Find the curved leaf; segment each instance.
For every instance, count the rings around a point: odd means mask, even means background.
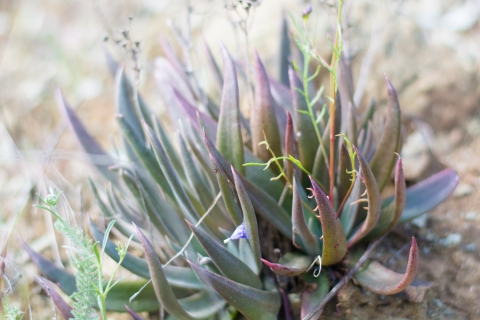
[[[195,275],[192,269],[184,267],[167,265],[163,269],[163,270],[170,286],[179,288],[196,289],[203,289],[204,286]],[[150,273],[147,261],[128,252],[122,262],[121,266],[133,273],[145,279],[150,279]],[[89,216],[88,220],[91,233],[94,239],[100,243],[103,243],[104,235]],[[111,240],[107,240],[105,248],[105,253],[116,262],[118,263],[119,257],[116,247],[117,247]]]
[[[276,320],[280,307],[280,295],[276,292],[259,290],[233,281],[204,269],[191,262],[189,262],[191,266],[200,278],[207,283],[213,288],[229,303],[240,312],[248,319],[255,320]]]
[[[382,208],[379,219],[376,225],[365,238],[365,240],[370,240],[378,238],[386,234],[393,229],[398,222],[401,216],[405,206],[406,198],[406,187],[401,158],[399,158],[397,162],[395,173],[395,199],[390,205],[385,208]]]
[[[392,295],[400,292],[409,286],[415,278],[418,268],[419,260],[417,244],[415,238],[412,238],[412,242],[409,255],[407,267],[405,274],[401,274],[393,271],[383,266],[376,261],[372,261],[355,273],[354,277],[355,281],[363,287],[375,293],[385,295]]]
[[[250,267],[245,264],[245,263],[230,252],[221,244],[215,240],[206,233],[193,225],[187,222],[193,233],[215,264],[216,266],[224,276],[236,282],[238,282],[261,290],[262,284],[259,277],[254,273]]]
[[[306,222],[304,213],[302,205],[302,200],[300,194],[298,190],[298,185],[297,179],[294,179],[293,184],[293,194],[292,217],[292,225],[294,230],[292,232],[294,237],[298,237],[305,251],[311,255],[318,255],[320,252],[320,247],[316,236],[312,232],[309,228]]]
[[[42,287],[50,297],[55,306],[55,307],[60,313],[64,319],[69,319],[73,318],[72,311],[72,307],[59,295],[55,289],[51,287],[50,283],[45,279],[37,275],[36,279],[37,281]]]
[[[295,136],[293,122],[291,115],[289,111],[287,111],[287,123],[285,133],[285,154],[288,156],[292,156],[298,160],[298,157],[296,147]],[[288,181],[292,182],[293,176],[298,176],[298,170],[297,166],[292,163],[291,161],[285,160],[285,170],[287,177]]]
[[[126,305],[125,306],[125,307],[127,311],[132,317],[133,320],[144,320],[144,319],[130,308]],[[67,318],[65,319],[70,319],[68,318]]]
[[[224,78],[222,96],[217,135],[217,147],[219,151],[234,167],[238,171],[243,174],[244,170],[243,166],[244,160],[244,149],[240,125],[239,94],[235,65],[227,49],[222,45],[222,52],[224,67]]]
[[[66,120],[86,155],[91,163],[106,180],[114,182],[118,180],[118,176],[107,168],[116,164],[114,159],[106,153],[104,151],[93,137],[88,133],[78,117],[68,104],[60,89],[55,90],[55,96],[58,107],[60,108]]]
[[[355,243],[364,237],[374,228],[378,221],[380,216],[381,206],[382,202],[380,193],[374,176],[370,168],[368,163],[359,150],[354,146],[353,147],[356,153],[359,161],[360,173],[360,177],[365,185],[368,198],[368,211],[367,216],[361,226],[359,230],[349,239],[348,244],[349,248]]]
[[[381,138],[377,145],[377,149],[370,162],[370,165],[373,173],[378,184],[378,189],[382,191],[387,182],[391,172],[395,163],[395,152],[399,152],[399,148],[401,128],[401,111],[396,91],[387,76],[385,76],[387,84],[388,104],[388,112],[387,117]]]
[[[253,108],[251,108],[251,115],[250,119],[252,140],[252,148],[255,156],[264,161],[268,161],[272,157],[269,151],[262,145],[258,145],[265,140],[264,133],[268,141],[271,149],[277,156],[282,155],[281,139],[277,122],[277,117],[273,99],[271,95],[268,77],[264,67],[257,53],[255,53],[255,102]]]
[[[300,160],[303,166],[310,172],[312,172],[316,153],[319,146],[319,142],[311,119],[309,115],[302,113],[303,112],[308,112],[308,108],[304,97],[298,90],[303,90],[303,84],[293,69],[289,66],[289,74],[291,95],[291,99],[293,100],[295,132]]]
[[[404,210],[400,219],[401,223],[411,220],[432,209],[445,200],[453,191],[456,187],[459,181],[459,175],[452,169],[448,168],[418,183],[411,187],[407,188],[406,193],[406,201]],[[384,200],[383,203],[387,205],[393,202],[393,196]]]
[[[279,259],[278,263],[273,263],[268,261],[264,259],[261,259],[264,264],[271,269],[274,273],[278,275],[290,277],[299,275],[305,273],[308,268],[309,268],[313,261],[311,257],[306,256],[289,252],[288,252]]]
[[[123,281],[117,284],[110,290],[106,300],[106,305],[107,311],[125,312],[125,303],[133,310],[138,312],[149,311],[155,311],[159,309],[160,305],[154,294],[153,286],[151,284],[146,286],[143,290],[132,302],[128,302],[130,297],[141,289],[146,283],[146,281]],[[57,284],[64,293],[71,295],[77,291],[75,280],[75,276],[71,274],[64,269],[57,266],[52,262],[46,259],[41,255],[33,250],[21,240],[23,247],[27,252],[34,263],[39,269],[42,274],[49,280]]]
[[[205,40],[203,41],[207,60],[209,66],[212,74],[217,86],[219,92],[222,91],[223,85],[223,81],[224,81],[218,65],[206,41]]]
[[[151,244],[138,227],[137,230],[137,234],[143,246],[148,264],[153,286],[156,296],[166,310],[172,315],[181,319],[195,319],[182,308],[174,294],[163,271],[163,267],[156,253]]]
[[[317,206],[322,227],[323,239],[322,264],[326,266],[335,264],[339,262],[344,258],[347,248],[346,237],[340,220],[336,217],[336,213],[328,198],[311,176],[310,178]]]
[[[242,210],[243,214],[243,223],[245,227],[245,231],[248,237],[248,242],[253,252],[256,265],[254,269],[258,275],[260,271],[261,267],[261,261],[260,263],[261,255],[260,242],[256,217],[255,212],[248,194],[241,179],[239,175],[236,171],[232,165],[231,169],[234,180],[236,190]]]
[[[290,64],[290,58],[291,54],[289,33],[287,20],[284,13],[282,18],[281,35],[280,47],[279,72],[279,79],[281,83],[287,86],[289,85],[289,77],[288,72]]]

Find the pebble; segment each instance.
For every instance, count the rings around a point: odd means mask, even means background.
[[[467,196],[471,194],[475,191],[475,188],[469,184],[464,183],[460,183],[454,191],[453,193],[453,197],[458,198]]]
[[[465,220],[472,221],[477,220],[477,218],[479,215],[479,213],[472,211],[465,213]]]
[[[444,303],[440,300],[438,299],[434,299],[433,302],[437,307],[442,308],[444,307]]]
[[[473,242],[464,246],[464,250],[468,252],[476,252],[477,248],[476,249],[476,244]]]
[[[449,235],[445,238],[439,241],[440,245],[447,247],[452,247],[460,244],[462,240],[462,235],[458,233],[454,233]]]
[[[416,218],[412,220],[411,219],[411,224],[421,229],[425,228],[427,224],[428,218],[428,213],[425,213]]]

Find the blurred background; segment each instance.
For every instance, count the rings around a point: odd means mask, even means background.
[[[7,247],[8,273],[11,278],[22,275],[10,299],[28,312],[29,305],[34,319],[50,319],[53,314],[49,300],[32,279],[37,271],[17,242],[18,237],[60,261],[59,251],[50,215],[32,208],[36,192],[45,193],[46,187],[54,184],[66,192],[73,210],[95,215],[98,209],[92,205],[86,178],[93,173],[72,134],[68,131],[55,102],[54,89],[60,88],[94,137],[110,152],[116,152],[114,146],[120,143],[115,118],[113,83],[105,56],[106,51],[125,66],[126,72],[135,77],[134,62],[118,41],[127,29],[130,40],[139,43],[138,63],[140,67],[139,90],[160,117],[164,111],[164,101],[153,76],[155,58],[164,54],[159,41],[170,41],[180,54],[182,46],[190,47],[193,68],[208,94],[216,84],[205,70],[204,41],[210,46],[213,55],[220,61],[219,41],[224,43],[239,63],[245,62],[246,55],[258,51],[272,76],[277,78],[282,19],[287,19],[293,40],[294,28],[288,15],[298,19],[308,4],[312,5],[319,53],[328,61],[331,50],[327,39],[335,32],[336,1],[266,0],[259,1],[219,0],[212,1],[162,0],[122,1],[4,0],[0,5],[0,246]],[[407,179],[411,184],[447,166],[452,167],[460,174],[461,181],[452,197],[444,204],[405,227],[408,232],[414,232],[419,239],[422,264],[417,278],[434,283],[423,302],[414,306],[426,316],[438,318],[475,318],[480,316],[480,273],[479,264],[480,228],[480,163],[480,1],[443,0],[439,1],[419,0],[345,0],[343,27],[344,53],[351,63],[357,89],[355,101],[364,106],[373,97],[382,109],[386,100],[384,73],[388,75],[398,92],[408,135],[402,154]],[[248,2],[253,5],[248,15],[240,7]],[[382,309],[381,302],[370,307],[373,311]],[[241,95],[242,104],[248,104],[248,97]]]

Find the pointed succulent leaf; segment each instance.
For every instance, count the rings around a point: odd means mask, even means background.
[[[366,237],[365,240],[370,240],[378,238],[386,234],[393,229],[400,219],[405,206],[406,198],[406,187],[404,175],[402,165],[402,160],[403,159],[399,158],[396,165],[395,174],[395,200],[389,205],[381,210],[380,217],[376,225],[370,232]]]
[[[302,204],[302,200],[298,188],[299,188],[299,184],[296,179],[294,179],[293,186],[293,194],[292,217],[293,235],[296,239],[298,237],[301,245],[308,254],[312,255],[316,255],[320,254],[320,247],[317,239],[308,226],[305,217]]]
[[[211,154],[210,159],[214,167],[215,172],[217,177],[218,184],[220,188],[225,205],[230,216],[234,222],[235,226],[241,224],[243,220],[242,214],[238,205],[234,199],[234,196],[230,187],[228,180],[228,178],[215,157]]]
[[[202,283],[201,283],[190,268],[167,265],[163,270],[169,283],[172,287],[194,289],[203,289],[204,287]],[[147,261],[137,257],[128,252],[127,253],[122,262],[121,266],[133,273],[145,279],[150,279],[150,274]],[[119,260],[119,256],[116,247],[117,247],[111,240],[107,240],[105,248],[105,253],[117,263]],[[89,217],[88,221],[91,233],[94,239],[100,243],[103,243],[104,234]]]
[[[328,198],[318,185],[313,178],[310,177],[313,192],[316,202],[322,227],[323,239],[322,265],[326,266],[335,264],[339,262],[344,258],[347,248],[345,234],[340,220],[336,217],[336,213]]]
[[[217,147],[219,151],[234,167],[238,171],[243,174],[244,170],[243,166],[244,160],[244,149],[240,125],[239,93],[235,65],[227,49],[222,44],[222,52],[224,67],[224,78],[221,105],[218,125],[217,140]]]
[[[283,256],[279,259],[278,263],[273,263],[266,260],[262,258],[262,262],[268,267],[276,274],[278,275],[290,277],[297,276],[306,272],[314,260],[312,258],[307,256],[288,252]]]
[[[289,73],[291,96],[293,102],[294,114],[295,133],[301,164],[310,172],[312,172],[315,157],[319,144],[312,121],[309,115],[302,113],[303,112],[308,112],[308,107],[306,103],[305,98],[298,90],[303,90],[303,83],[298,77],[294,70],[290,66]]]
[[[256,270],[260,271],[261,260],[261,253],[259,236],[256,215],[247,191],[244,186],[242,180],[239,175],[236,171],[233,166],[231,168],[234,180],[236,190],[242,210],[243,214],[243,222],[245,227],[245,231],[248,237],[248,241],[252,249],[255,258]]]
[[[406,193],[406,201],[404,210],[400,219],[400,222],[405,222],[415,218],[424,213],[432,209],[442,202],[453,192],[459,181],[459,175],[453,170],[448,168],[418,183],[411,187],[407,188]],[[393,197],[389,197],[383,201],[387,205],[393,201]]]
[[[260,290],[262,286],[260,279],[244,262],[228,251],[225,247],[203,231],[189,223],[189,226],[192,231],[222,274],[229,279]]]
[[[197,118],[197,114],[202,120],[205,125],[205,129],[211,137],[215,138],[217,135],[218,127],[217,122],[208,115],[200,111],[185,98],[180,92],[175,89],[173,89],[176,99],[183,112],[194,128],[195,128],[199,133],[201,129],[198,123]]]
[[[162,265],[157,255],[150,242],[142,232],[137,227],[137,234],[141,242],[144,249],[155,293],[162,306],[173,316],[182,319],[195,319],[182,308],[174,294],[174,293],[164,273]]]
[[[152,285],[147,285],[139,295],[130,303],[128,301],[130,297],[141,289],[147,282],[142,280],[140,281],[123,281],[118,283],[110,290],[106,300],[106,307],[107,311],[125,312],[124,304],[126,303],[134,310],[138,312],[158,310],[160,306],[157,299],[154,294],[154,290]],[[64,269],[57,266],[52,262],[48,260],[38,253],[34,251],[24,243],[22,245],[27,252],[34,263],[39,269],[42,274],[49,280],[57,284],[64,293],[71,295],[77,291],[75,276],[71,274]]]
[[[352,169],[352,166],[349,155],[346,145],[343,142],[340,146],[338,164],[338,183],[337,187],[338,197],[338,202],[341,203],[344,199],[347,194],[352,182],[351,181],[351,175],[347,172]]]
[[[270,91],[270,87],[266,71],[257,53],[255,55],[255,102],[251,111],[250,124],[251,122],[252,145],[254,155],[264,161],[268,161],[271,157],[270,152],[262,145],[258,145],[265,140],[264,133],[268,141],[271,149],[277,156],[282,154],[281,141],[274,102]]]
[[[197,274],[202,280],[213,288],[230,304],[240,312],[248,319],[263,320],[272,320],[276,319],[280,308],[280,296],[277,292],[265,291],[256,289],[233,281],[204,269],[197,265],[191,262],[189,262],[191,266]]]
[[[209,66],[212,74],[217,86],[219,92],[222,91],[223,85],[223,81],[224,81],[219,67],[206,41],[203,41],[207,60]]]
[[[124,135],[140,160],[150,175],[161,187],[163,191],[167,193],[171,197],[173,197],[173,193],[170,186],[167,181],[164,174],[155,157],[155,155],[152,150],[147,147],[144,137],[143,132],[138,133],[131,125],[125,116],[121,115],[117,115],[117,120],[122,130]]]
[[[60,289],[69,295],[73,294],[77,289],[76,284],[74,276],[64,269],[57,266],[52,262],[44,257],[40,254],[36,252],[31,248],[21,239],[19,240],[23,248],[28,254],[33,263],[34,263],[45,277],[58,285]]]
[[[162,145],[151,128],[145,123],[144,124],[148,138],[151,144],[158,162],[161,167],[178,203],[184,208],[185,217],[191,221],[196,222],[199,218],[199,214],[195,209],[191,201],[188,197],[186,192],[167,155]]]
[[[375,293],[385,295],[392,295],[400,292],[409,286],[415,278],[418,268],[419,263],[418,248],[415,238],[412,238],[412,242],[409,255],[407,267],[405,274],[401,274],[393,271],[383,266],[376,261],[372,261],[355,273],[354,277],[355,281],[363,287]]]
[[[112,207],[106,204],[102,199],[99,191],[93,180],[89,178],[88,181],[96,202],[100,209],[102,213],[106,218],[113,219],[117,216],[117,214]],[[116,229],[118,229],[121,233],[127,237],[129,237],[134,231],[130,223],[126,223],[124,220],[120,219],[116,224]],[[133,241],[138,242],[137,236],[134,236]]]
[[[293,103],[290,89],[288,81],[286,85],[270,77],[269,78],[270,88],[272,96],[275,102],[282,110],[287,111],[294,112]]]
[[[131,316],[133,320],[144,320],[141,316],[134,311],[126,305],[125,306],[125,307],[127,311]],[[66,318],[64,319],[68,319],[70,318]]]
[[[144,143],[145,138],[140,121],[143,116],[138,105],[135,101],[134,92],[133,86],[131,85],[124,72],[123,68],[117,70],[115,82],[115,93],[117,113],[124,115],[125,119],[128,123],[137,136],[142,137]]]
[[[49,281],[37,275],[36,280],[42,287],[50,297],[55,306],[55,307],[60,313],[64,319],[69,319],[73,318],[72,312],[72,308],[62,297],[53,287]]]
[[[368,163],[360,151],[354,145],[353,147],[356,153],[359,161],[360,173],[360,177],[357,178],[362,180],[366,187],[366,191],[368,199],[368,212],[366,217],[359,230],[350,238],[348,242],[348,246],[351,247],[355,243],[364,237],[374,228],[378,221],[380,216],[382,200],[375,178],[370,168]]]
[[[88,133],[78,117],[66,101],[66,100],[61,91],[58,88],[55,93],[56,101],[58,106],[61,110],[70,127],[89,160],[91,163],[106,180],[111,181],[117,181],[118,177],[108,169],[110,166],[115,165],[115,160],[104,151],[93,137]]]
[[[296,148],[295,136],[293,122],[290,112],[287,111],[287,121],[285,133],[285,152],[287,156],[293,156],[294,158],[298,159]],[[285,160],[285,170],[287,177],[287,181],[292,181],[295,171],[299,171],[297,168],[291,161]]]
[[[357,201],[360,197],[362,193],[362,184],[361,179],[357,177],[352,190],[348,198],[343,207],[342,211],[340,215],[340,220],[344,229],[347,238],[351,237],[350,236],[359,212],[358,208],[360,203]]]
[[[388,100],[388,113],[383,132],[374,155],[370,162],[370,166],[378,184],[379,191],[382,191],[386,184],[395,163],[395,152],[399,152],[399,145],[401,129],[401,113],[400,106],[395,88],[393,86],[388,78],[386,76]]]
[[[222,310],[226,307],[226,301],[217,294],[209,290],[203,290],[199,292],[179,300],[180,305],[191,315],[197,319],[211,319]]]
[[[329,291],[329,284],[328,275],[325,273],[321,273],[318,278],[315,279],[315,282],[306,282],[307,288],[303,291],[302,296],[301,314],[301,318],[304,319],[316,306],[320,304]],[[320,313],[316,316],[319,317]],[[315,316],[311,317],[315,319]]]
[[[260,214],[273,224],[281,232],[288,237],[292,237],[292,230],[291,219],[288,214],[283,208],[279,206],[277,202],[263,190],[255,185],[243,176],[241,175],[236,175],[242,183],[256,212]],[[218,170],[223,170],[223,172],[228,178],[231,183],[235,182],[231,169],[230,171],[230,165],[218,151],[204,132],[204,141],[211,157],[215,158],[216,160]]]
[[[290,43],[288,28],[288,24],[285,15],[283,15],[282,20],[281,33],[280,48],[279,71],[279,76],[280,82],[286,86],[290,85],[289,84],[289,78],[288,71],[290,64],[290,58],[291,54]]]

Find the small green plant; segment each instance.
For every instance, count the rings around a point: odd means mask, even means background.
[[[399,156],[401,148],[401,110],[395,88],[387,77],[388,112],[382,131],[373,127],[374,106],[363,114],[352,103],[352,89],[338,79],[342,72],[351,77],[348,69],[342,70],[341,57],[342,45],[341,28],[337,27],[331,63],[327,63],[315,51],[315,43],[305,30],[297,26],[297,44],[303,56],[303,60],[293,63],[285,59],[281,69],[288,74],[280,76],[286,82],[278,82],[268,75],[258,54],[253,64],[255,101],[248,115],[241,112],[237,68],[227,49],[222,46],[223,75],[207,49],[207,55],[214,78],[218,80],[219,107],[214,97],[208,97],[191,70],[186,67],[167,43],[162,43],[166,57],[155,60],[155,76],[166,102],[171,122],[178,129],[175,133],[166,131],[163,119],[157,119],[120,67],[109,57],[109,63],[115,74],[117,120],[121,130],[127,159],[116,158],[106,153],[88,133],[58,90],[57,95],[58,104],[85,152],[99,173],[98,177],[90,180],[91,189],[101,211],[108,220],[119,219],[114,228],[127,237],[136,232],[132,240],[144,248],[145,260],[125,251],[122,257],[105,234],[90,220],[89,225],[93,238],[103,244],[101,254],[94,254],[93,246],[81,232],[69,231],[78,237],[95,267],[104,252],[126,269],[142,278],[144,282],[124,282],[112,288],[102,308],[114,311],[128,311],[137,319],[141,318],[134,312],[163,310],[175,319],[236,319],[239,313],[249,319],[293,319],[293,314],[305,319],[317,318],[325,304],[353,276],[359,285],[379,294],[394,294],[411,287],[419,265],[417,242],[412,239],[406,274],[395,272],[368,258],[369,253],[396,224],[413,219],[442,202],[456,186],[459,177],[453,170],[447,169],[407,189]],[[47,277],[58,283],[70,283],[75,277],[33,254],[35,262]],[[315,82],[322,66],[328,69],[330,76],[328,96]],[[394,171],[394,194],[382,200],[381,193]],[[86,287],[77,291],[86,296],[93,290]],[[70,295],[75,290],[65,285],[61,288]],[[301,301],[299,310],[293,310],[296,301]],[[304,23],[308,22],[309,11],[304,13]],[[288,34],[284,34],[283,44],[288,43]],[[101,269],[95,269],[95,275],[101,277]],[[85,300],[85,306],[94,304],[92,300]],[[340,96],[346,96],[348,101],[341,101]],[[375,138],[374,130],[382,133]],[[329,279],[325,270],[335,278]]]
[[[104,280],[103,271],[103,260],[105,255],[106,237],[101,246],[100,252],[97,245],[101,242],[95,242],[87,237],[81,229],[76,226],[71,226],[66,220],[62,218],[57,208],[58,201],[62,193],[57,193],[56,189],[50,189],[49,194],[44,198],[38,195],[41,204],[35,206],[44,209],[53,214],[56,218],[55,226],[57,230],[67,237],[72,245],[67,247],[67,252],[69,259],[76,271],[75,277],[77,291],[71,297],[73,300],[73,309],[71,312],[75,320],[92,319],[98,319],[97,312],[92,308],[95,306],[100,310],[102,319],[106,319],[106,298],[109,293],[123,278],[113,281],[115,275],[119,267],[126,255],[127,249],[133,236],[131,236],[123,247],[119,243],[116,249],[119,257],[119,261],[112,273],[111,278],[107,281]],[[116,221],[112,220],[109,224],[105,232],[107,237]]]

